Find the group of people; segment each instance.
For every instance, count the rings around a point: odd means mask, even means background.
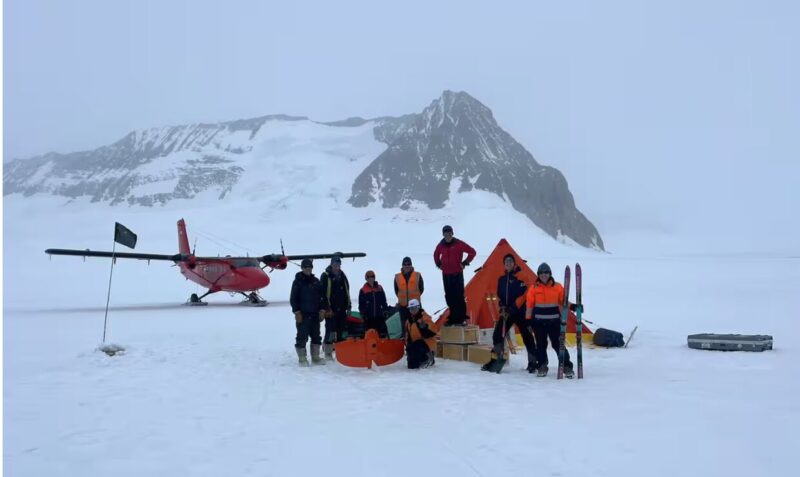
[[[333,358],[334,344],[347,336],[375,329],[381,337],[388,337],[386,317],[396,310],[400,317],[408,367],[412,369],[429,367],[434,364],[437,331],[431,316],[420,306],[425,284],[422,275],[415,270],[410,257],[403,257],[400,270],[394,277],[394,290],[397,301],[394,307],[388,306],[386,293],[371,269],[365,273],[365,282],[359,291],[358,310],[362,318],[352,323],[349,280],[341,268],[341,258],[335,255],[319,278],[313,275],[313,260],[304,259],[292,285],[290,301],[297,328],[295,347],[300,365],[309,366],[306,343],[311,340],[311,363],[322,364]],[[512,254],[504,256],[505,274],[499,277],[497,291],[501,317],[494,328],[492,360],[483,366],[483,370],[500,372],[506,361],[504,339],[511,327],[517,324],[528,352],[528,372],[546,375],[548,363],[546,343],[548,338],[557,352],[560,329],[560,312],[564,297],[563,286],[555,281],[546,262],[539,266],[536,281],[529,286],[516,275],[520,271]],[[465,242],[454,237],[452,227],[447,225],[442,228],[443,239],[436,246],[433,256],[435,265],[441,270],[446,302],[450,312],[444,326],[463,326],[467,321],[463,271],[475,257],[477,251]],[[565,374],[570,378],[573,374],[569,354],[565,352]],[[325,323],[324,340],[320,330],[321,322]]]

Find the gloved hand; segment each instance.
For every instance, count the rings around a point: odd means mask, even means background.
[[[301,323],[303,318],[302,313],[303,312],[299,311],[299,310],[294,313],[295,317],[296,323]]]
[[[326,311],[324,310],[320,310],[319,313],[319,318],[320,322],[324,321],[324,320],[326,316]]]
[[[466,261],[461,262],[462,270],[465,267],[469,266],[470,264],[469,262],[465,260]]]
[[[436,267],[441,270],[442,266],[441,268],[441,263],[436,263]]]
[[[569,306],[569,310],[575,312],[577,312],[579,309],[582,314],[584,311],[584,309],[583,304],[577,305],[579,304],[571,303]]]

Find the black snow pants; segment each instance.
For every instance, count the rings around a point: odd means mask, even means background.
[[[318,313],[311,313],[303,312],[303,317],[302,322],[296,324],[297,333],[295,347],[298,348],[305,348],[307,342],[310,337],[312,344],[320,345],[322,341],[320,333],[320,322]]]
[[[464,277],[462,272],[455,274],[442,274],[446,302],[449,309],[449,315],[447,321],[447,325],[458,325],[462,324],[467,320],[466,313],[466,306],[464,294]]]
[[[333,316],[325,318],[325,338],[324,342],[327,344],[331,344],[339,341],[343,341],[347,323],[346,321],[347,315],[346,309],[333,309]]]
[[[552,347],[556,352],[558,358],[561,320],[553,318],[554,319],[533,319],[533,329],[537,345],[536,352],[537,361],[539,366],[548,364],[547,347],[547,339],[549,338]],[[568,350],[565,347],[564,364],[565,368],[572,368],[573,366],[570,359]]]
[[[416,369],[433,365],[435,362],[435,355],[429,348],[427,344],[424,340],[420,339],[419,340],[406,344],[406,349],[407,365],[409,369]]]
[[[362,315],[364,319],[364,332],[362,335],[366,333],[367,330],[374,329],[378,332],[379,336],[383,338],[388,337],[388,329],[386,324],[386,320],[383,314],[379,313],[377,316],[366,315]]]
[[[503,322],[502,318],[498,320],[495,326],[493,334],[493,351],[499,356],[504,347],[503,341],[504,331],[506,335],[512,326],[517,325],[519,329],[527,352],[528,362],[529,365],[537,366],[537,351],[536,342],[532,333],[532,324],[530,321],[526,322],[524,315],[524,311],[521,311],[515,314],[509,314],[505,322],[506,323],[505,330],[503,330]]]

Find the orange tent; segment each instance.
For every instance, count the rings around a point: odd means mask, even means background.
[[[478,325],[481,329],[494,328],[494,321],[499,315],[497,296],[497,279],[505,273],[503,262],[503,257],[507,254],[512,254],[515,258],[516,264],[521,270],[518,275],[529,287],[536,279],[536,274],[510,245],[506,239],[501,239],[482,266],[476,270],[473,276],[465,286],[465,294],[469,323]],[[566,342],[571,345],[575,343],[576,319],[574,312],[569,312],[567,323],[567,331]],[[584,322],[582,329],[582,336],[584,344],[592,343],[592,332]],[[437,322],[439,326],[443,326],[450,310],[446,310]],[[572,286],[571,296],[574,296],[574,286]],[[520,303],[525,299],[521,296]]]

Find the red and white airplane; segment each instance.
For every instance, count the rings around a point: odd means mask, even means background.
[[[304,259],[321,259],[334,257],[347,258],[366,257],[365,252],[348,253],[311,254],[299,255],[270,254],[259,257],[197,257],[190,249],[184,219],[177,221],[179,253],[172,255],[64,249],[48,249],[44,252],[50,255],[63,255],[89,257],[121,258],[145,260],[160,260],[174,262],[186,278],[208,289],[203,295],[192,294],[187,303],[194,305],[207,305],[201,299],[208,295],[220,291],[243,294],[247,299],[246,303],[262,307],[268,303],[258,294],[259,290],[269,285],[270,279],[264,268],[285,270],[289,262]]]

